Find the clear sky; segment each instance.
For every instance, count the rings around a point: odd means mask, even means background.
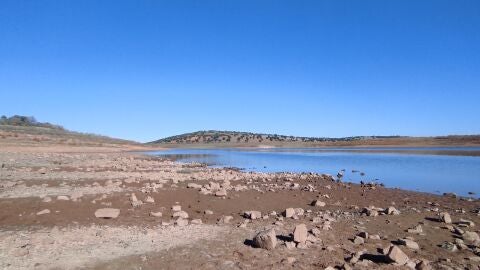
[[[480,134],[480,1],[451,0],[351,1],[333,0],[295,1],[264,0],[172,1],[72,1],[1,0],[0,5],[0,114],[34,115],[38,120],[60,124],[69,129],[143,141],[203,129],[235,130],[307,136],[410,135]]]

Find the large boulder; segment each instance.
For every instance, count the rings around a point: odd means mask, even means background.
[[[262,249],[272,250],[276,247],[277,243],[276,234],[274,228],[267,230],[259,232],[254,238],[253,241],[254,246],[258,248],[264,248]]]

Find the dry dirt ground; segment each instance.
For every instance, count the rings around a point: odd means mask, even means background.
[[[327,175],[307,174],[275,174],[249,173],[228,169],[211,169],[199,164],[184,164],[131,152],[98,152],[78,149],[74,151],[20,150],[12,147],[0,149],[0,269],[291,269],[444,269],[480,269],[480,241],[478,237],[480,201],[473,199],[434,195],[367,185],[359,185],[339,182]],[[253,240],[257,233],[274,227],[277,243],[274,249],[268,250],[255,247]],[[110,207],[120,211],[118,217],[109,219],[95,217],[96,210]],[[298,224],[305,224],[308,230],[307,241],[294,241],[293,232]],[[397,246],[409,259],[403,261],[397,257],[384,251],[390,245]],[[440,219],[443,212],[449,213],[453,222]],[[285,216],[286,208],[293,208],[293,216]],[[249,217],[244,215],[244,211],[260,211]],[[311,203],[316,200],[325,203],[316,206]],[[393,257],[398,258],[401,263],[391,261]],[[407,239],[408,245],[398,239]],[[422,229],[407,231],[415,227]]]

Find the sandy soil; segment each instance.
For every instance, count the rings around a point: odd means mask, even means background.
[[[420,266],[427,263],[433,269],[480,269],[480,239],[476,239],[478,231],[480,202],[473,199],[434,195],[368,185],[360,185],[338,182],[328,175],[306,174],[281,174],[247,173],[229,169],[211,169],[199,164],[184,164],[131,152],[94,151],[90,148],[62,151],[58,148],[12,149],[0,149],[0,269],[291,269],[324,269],[331,267],[342,269],[427,269]],[[256,233],[274,227],[278,243],[273,251],[255,247],[252,241]],[[395,264],[382,251],[390,245],[396,245],[409,257],[407,263]],[[295,247],[292,237],[295,226],[305,224],[308,230],[308,241],[300,243]],[[96,218],[95,213],[100,208],[120,209],[119,217],[110,219]],[[419,249],[410,248],[397,241],[408,237],[418,245]],[[261,211],[260,218],[252,220],[244,215],[244,211]],[[450,225],[440,219],[440,212],[449,212],[452,221]],[[283,216],[286,208],[296,208],[294,218]],[[393,207],[401,213],[384,214],[384,209]],[[326,206],[311,206],[314,200],[324,202]],[[406,231],[420,224],[422,232]],[[171,206],[181,206],[182,212],[174,211]],[[360,232],[367,232],[369,236],[356,237]],[[179,221],[172,215],[186,215]],[[225,222],[226,216],[231,216],[231,221]],[[190,225],[182,224],[186,219]]]

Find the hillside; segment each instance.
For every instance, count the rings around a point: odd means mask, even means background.
[[[273,134],[265,134],[244,132],[220,131],[211,130],[209,131],[200,131],[173,136],[148,143],[153,144],[161,145],[165,147],[180,147],[184,146],[195,147],[256,147],[261,146],[284,147],[304,147],[327,146],[385,146],[389,145],[394,146],[406,146],[423,145],[427,146],[436,145],[480,145],[480,136],[450,136],[428,137],[383,136],[359,136],[339,138],[313,137],[305,137],[289,136]]]
[[[49,123],[39,122],[33,117],[14,115],[16,116],[8,117],[4,116],[0,117],[0,144],[3,146],[21,146],[40,145],[44,146],[49,145],[87,146],[109,146],[132,145],[139,145],[138,143],[131,141],[107,137],[107,136],[69,131],[61,126]]]

